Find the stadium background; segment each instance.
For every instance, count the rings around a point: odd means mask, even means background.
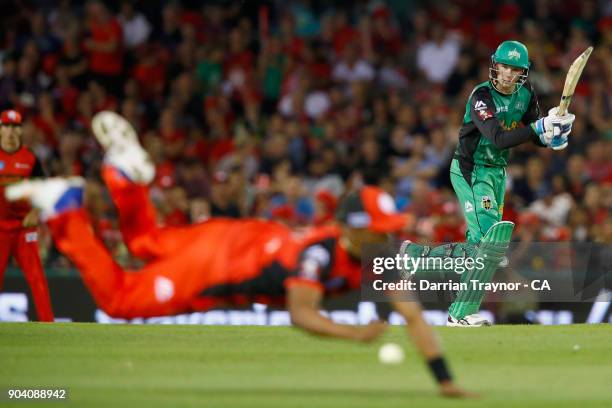
[[[181,225],[215,216],[271,218],[299,227],[328,222],[340,196],[364,183],[376,183],[394,196],[399,208],[418,217],[404,237],[425,242],[441,242],[463,240],[462,216],[448,180],[448,168],[469,94],[474,85],[488,79],[489,57],[499,42],[515,38],[527,44],[533,65],[529,77],[538,93],[543,112],[558,103],[568,65],[590,43],[596,47],[578,87],[570,110],[577,115],[568,149],[558,152],[526,145],[513,149],[503,218],[517,223],[516,240],[539,242],[565,241],[610,243],[612,239],[612,63],[612,1],[524,1],[495,3],[481,0],[446,2],[365,1],[201,2],[128,1],[97,3],[40,1],[2,1],[0,108],[16,108],[25,114],[24,141],[36,153],[49,175],[83,175],[89,180],[87,207],[97,221],[95,229],[122,264],[137,266],[121,242],[115,211],[98,175],[102,154],[88,128],[92,114],[105,109],[117,110],[131,121],[157,165],[157,177],[150,192],[159,210],[160,224]],[[48,233],[42,226],[41,246],[58,317],[94,308],[70,263],[55,250]],[[8,274],[4,292],[26,292],[26,286],[14,266]],[[20,301],[0,293],[1,316],[10,317]],[[91,49],[90,39],[117,44],[115,49],[100,52]],[[558,305],[561,309],[576,308],[575,322],[586,319],[585,305]],[[550,322],[568,322],[567,316]]]

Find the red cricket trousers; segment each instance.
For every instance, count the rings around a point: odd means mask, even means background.
[[[48,322],[54,321],[54,317],[51,304],[47,281],[44,272],[39,255],[38,240],[38,234],[36,228],[24,228],[16,230],[0,230],[0,290],[1,290],[5,271],[11,255],[16,259],[17,263],[24,274],[31,291],[39,321]]]

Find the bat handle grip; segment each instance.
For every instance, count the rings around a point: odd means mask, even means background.
[[[567,107],[565,105],[561,104],[560,104],[557,111],[557,116],[563,116],[565,115],[567,111]]]

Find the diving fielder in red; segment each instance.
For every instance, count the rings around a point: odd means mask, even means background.
[[[4,279],[4,275],[10,256],[14,257],[25,276],[31,290],[37,314],[40,321],[50,322],[54,320],[47,283],[39,255],[37,226],[38,222],[38,210],[32,208],[27,201],[8,202],[4,196],[4,191],[7,185],[18,182],[24,179],[44,176],[41,165],[31,151],[21,143],[21,114],[14,110],[7,110],[0,113],[0,194],[0,240],[0,291]]]
[[[363,326],[339,324],[318,313],[323,296],[361,287],[361,247],[363,242],[386,242],[389,233],[400,230],[408,221],[407,216],[397,213],[392,197],[377,187],[367,186],[347,197],[339,206],[338,224],[313,229],[297,234],[284,225],[268,221],[215,218],[188,227],[160,228],[156,225],[155,211],[148,197],[147,184],[154,178],[154,168],[128,122],[112,112],[100,112],[92,122],[93,131],[106,152],[102,175],[118,210],[123,238],[132,254],[146,260],[147,264],[138,271],[126,271],[113,260],[109,252],[94,235],[89,217],[82,207],[84,180],[80,178],[60,178],[19,183],[7,189],[6,196],[12,200],[27,198],[39,209],[50,228],[56,245],[77,266],[85,283],[98,305],[111,316],[126,318],[168,315],[207,309],[224,304],[286,302],[293,324],[313,334],[369,342],[377,338],[387,326],[380,321]],[[463,397],[472,395],[454,385],[433,332],[424,320],[419,302],[404,302],[391,298],[392,305],[408,321],[408,332],[439,383],[440,391],[444,396]]]

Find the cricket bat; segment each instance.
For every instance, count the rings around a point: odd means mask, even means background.
[[[562,117],[566,113],[574,93],[576,86],[578,82],[589,57],[593,51],[593,47],[591,46],[584,51],[581,55],[576,58],[570,67],[567,74],[562,95],[558,109],[557,115]]]

